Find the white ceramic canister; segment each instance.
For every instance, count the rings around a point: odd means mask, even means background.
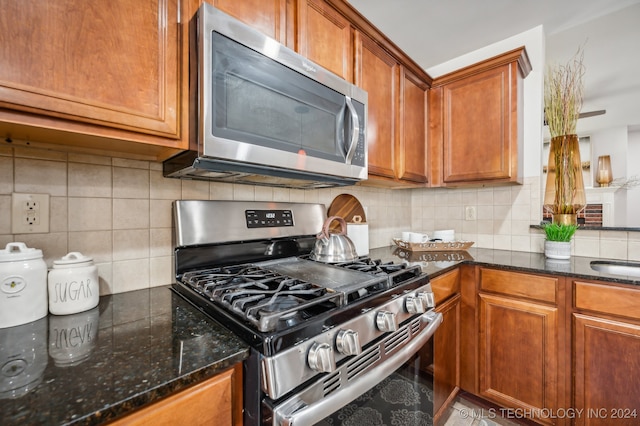
[[[85,256],[78,252],[72,252],[53,262],[53,268],[49,272],[48,278],[49,302],[49,312],[56,315],[66,315],[85,311],[93,308],[99,304],[99,285],[98,272],[92,258]]]
[[[13,242],[6,245],[5,250],[0,250],[0,329],[25,324],[40,319],[47,315],[47,266],[43,259],[43,254],[41,250],[27,247],[25,243],[19,242]]]

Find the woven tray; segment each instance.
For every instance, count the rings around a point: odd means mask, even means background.
[[[395,247],[393,254],[410,262],[445,262],[471,260],[475,259],[465,250],[448,251],[412,251],[399,247]]]
[[[394,238],[393,241],[397,246],[410,251],[448,251],[465,250],[471,247],[475,243],[468,241],[436,242],[416,243],[412,243],[397,239]]]

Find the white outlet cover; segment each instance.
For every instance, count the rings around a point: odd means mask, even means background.
[[[465,209],[465,220],[475,220],[477,219],[476,208],[475,206],[466,206]]]
[[[49,233],[49,214],[50,194],[36,194],[12,193],[12,216],[11,220],[12,234],[41,233]]]

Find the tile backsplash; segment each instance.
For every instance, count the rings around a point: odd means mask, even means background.
[[[352,187],[305,191],[299,190],[163,178],[161,163],[53,151],[6,145],[0,147],[0,245],[3,249],[8,242],[19,241],[43,251],[48,266],[69,252],[77,251],[93,258],[99,269],[101,294],[110,294],[172,283],[174,275],[172,231],[172,201],[178,199],[209,199],[308,202],[324,203],[327,207],[336,196],[348,192],[357,197],[365,207],[370,228],[370,242],[372,247],[388,246],[392,238],[408,228],[411,222],[411,192],[364,187]],[[45,234],[11,234],[11,195],[13,193],[45,193],[50,195],[50,232]]]
[[[137,289],[170,284],[174,277],[172,230],[172,201],[178,199],[211,199],[300,202],[318,202],[328,206],[337,195],[347,193],[356,196],[365,207],[372,248],[386,246],[404,230],[411,229],[428,233],[435,229],[455,229],[457,238],[476,242],[474,247],[541,252],[544,238],[541,232],[529,227],[541,220],[540,181],[538,177],[527,178],[524,185],[491,188],[394,190],[361,186],[305,191],[300,190],[163,178],[160,163],[44,150],[18,146],[2,145],[0,149],[0,245],[3,249],[8,242],[23,241],[30,247],[42,249],[48,266],[72,250],[93,257],[99,269],[101,294],[118,293]],[[580,231],[574,239],[573,252],[577,255],[640,259],[640,233]],[[50,232],[45,234],[11,234],[11,197],[12,193],[45,193],[50,195]],[[465,220],[466,207],[472,207],[475,213],[471,220]]]

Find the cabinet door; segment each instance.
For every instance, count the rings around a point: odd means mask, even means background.
[[[400,107],[399,114],[400,132],[398,140],[399,144],[398,152],[399,156],[398,178],[423,183],[427,181],[427,158],[426,154],[427,144],[426,136],[427,108],[427,84],[404,67],[401,67],[400,90]]]
[[[444,303],[437,306],[436,311],[443,313],[443,322],[436,331],[434,337],[434,363],[433,367],[434,383],[434,395],[433,399],[434,409],[434,424],[438,424],[457,394],[460,384],[460,295],[458,293]]]
[[[285,44],[286,36],[286,0],[245,0],[241,1],[235,0],[209,0],[215,7],[259,30],[265,34]]]
[[[239,365],[207,380],[143,408],[110,424],[117,426],[141,426],[145,425],[168,426],[180,424],[197,426],[214,425],[242,425],[241,408],[242,401],[237,399],[241,393],[241,366]]]
[[[576,424],[601,425],[636,425],[640,423],[640,364],[639,360],[640,348],[640,325],[604,319],[574,313],[574,353],[575,396],[574,407],[585,412],[577,419]]]
[[[353,52],[352,29],[349,21],[329,5],[322,0],[298,0],[298,13],[297,28],[298,40],[297,51],[306,57],[348,81],[353,82]]]
[[[479,395],[506,407],[517,408],[528,410],[557,409],[558,405],[558,309],[554,307],[484,294],[480,294],[479,345]],[[544,423],[551,423],[556,419],[538,419]]]
[[[65,118],[73,122],[91,123],[112,128],[124,129],[176,139],[180,137],[180,72],[181,50],[178,21],[180,2],[176,0],[149,0],[143,1],[115,0],[99,2],[88,2],[84,0],[62,0],[45,2],[2,1],[0,24],[3,41],[0,45],[0,107],[36,114],[40,116]]]
[[[396,178],[395,157],[396,146],[395,141],[396,124],[398,111],[397,105],[399,72],[400,67],[397,61],[370,38],[361,32],[356,32],[356,84],[368,92],[368,118],[367,127],[368,161],[369,174],[392,178]]]
[[[512,134],[512,130],[517,127],[511,119],[511,114],[517,100],[511,86],[512,68],[509,64],[497,68],[488,70],[444,86],[443,90],[444,114],[444,183],[451,183],[469,181],[511,179],[513,171],[512,165],[517,163],[517,157],[512,158],[512,154],[517,153],[517,134]]]

